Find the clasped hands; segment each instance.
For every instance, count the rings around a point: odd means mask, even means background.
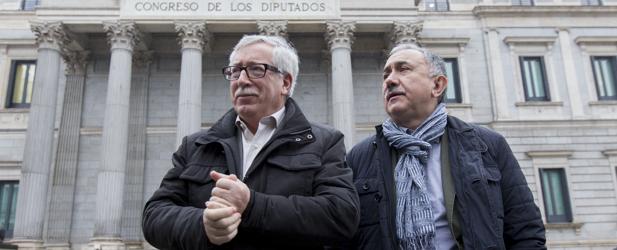
[[[212,191],[210,200],[206,202],[206,208],[203,213],[203,224],[208,238],[210,242],[216,245],[220,245],[230,241],[238,234],[238,227],[241,221],[241,215],[247,206],[250,199],[250,191],[247,185],[237,178],[235,174],[227,175],[213,171],[209,173],[211,177],[216,183]]]

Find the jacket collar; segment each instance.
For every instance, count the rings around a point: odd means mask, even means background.
[[[310,124],[295,101],[290,97],[286,99],[285,108],[285,115],[280,126],[272,137],[274,139],[280,135],[293,134],[310,129]],[[236,131],[235,121],[238,115],[232,107],[228,112],[223,115],[211,128],[198,138],[195,141],[196,144],[207,144],[211,142],[236,136]]]

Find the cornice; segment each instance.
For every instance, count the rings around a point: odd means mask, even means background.
[[[418,37],[418,42],[423,45],[465,45],[470,41],[470,37]]]
[[[617,14],[617,6],[477,6],[473,8],[472,13],[479,18],[489,18],[493,17],[500,18],[508,18],[513,16],[520,17],[546,17],[558,15],[559,16],[578,17],[582,16],[597,17],[604,14],[607,17],[615,17]]]
[[[579,36],[574,40],[576,44],[587,43],[617,43],[617,36]]]
[[[550,44],[554,43],[557,38],[557,36],[507,36],[503,39],[506,44],[526,44],[537,43]]]

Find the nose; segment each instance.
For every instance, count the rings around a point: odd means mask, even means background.
[[[239,77],[236,81],[239,86],[244,86],[251,83],[250,78],[249,80],[248,74],[246,69],[243,69],[240,73]]]
[[[395,72],[391,72],[388,76],[388,77],[384,79],[384,90],[392,90],[394,87],[395,89],[397,85],[399,85],[398,77],[396,76]]]

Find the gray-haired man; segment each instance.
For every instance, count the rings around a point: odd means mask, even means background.
[[[359,228],[352,242],[354,249],[545,249],[545,230],[537,207],[522,172],[505,139],[494,131],[464,122],[446,114],[445,105],[441,103],[448,81],[445,73],[443,60],[429,51],[409,44],[404,44],[393,48],[383,70],[383,83],[382,88],[385,107],[389,117],[382,125],[376,127],[376,135],[368,138],[354,147],[347,157],[347,162],[354,172],[354,181],[359,193],[361,205],[361,218]]]
[[[321,249],[325,246],[343,243],[351,238],[357,227],[359,215],[359,204],[357,194],[353,186],[351,171],[344,163],[345,151],[342,134],[334,129],[308,122],[291,96],[298,72],[298,58],[295,50],[283,38],[253,35],[243,37],[230,55],[230,64],[221,71],[229,82],[233,108],[208,130],[185,137],[182,144],[173,156],[173,167],[164,178],[160,187],[146,205],[143,217],[143,232],[149,243],[161,249],[207,249],[213,247],[248,249]]]

